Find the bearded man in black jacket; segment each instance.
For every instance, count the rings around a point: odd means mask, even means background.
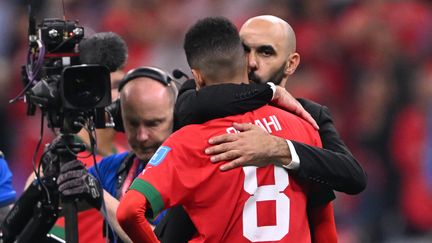
[[[323,145],[323,149],[318,148],[297,142],[282,139],[267,133],[257,126],[250,124],[233,124],[241,133],[225,134],[209,139],[211,145],[205,152],[212,155],[211,162],[229,161],[222,164],[220,168],[225,171],[236,167],[248,165],[263,166],[269,163],[277,163],[301,178],[313,181],[321,185],[322,189],[320,195],[314,195],[316,201],[324,203],[334,199],[333,190],[351,194],[359,194],[366,186],[367,176],[361,166],[345,145],[335,128],[328,108],[306,99],[293,100],[292,102],[300,102],[304,109],[310,113],[319,126],[319,132]],[[278,17],[266,15],[251,18],[242,26],[240,33],[248,60],[249,79],[255,83],[250,85],[221,85],[201,88],[199,92],[195,91],[191,82],[186,82],[182,89],[178,98],[175,110],[175,128],[192,123],[201,123],[214,118],[241,113],[255,109],[273,100],[276,88],[270,82],[284,88],[289,77],[294,73],[300,62],[300,56],[296,51],[296,43],[295,34],[290,25]],[[154,231],[162,242],[186,242],[195,232],[193,225],[181,206],[171,210]]]

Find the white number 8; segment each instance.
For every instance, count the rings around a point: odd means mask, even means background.
[[[275,185],[263,185],[258,187],[257,180],[257,167],[253,166],[242,167],[245,174],[244,190],[251,195],[245,203],[243,211],[243,235],[252,242],[271,241],[281,240],[289,232],[290,206],[290,200],[283,192],[289,185],[288,173],[283,168],[276,166],[274,167]],[[262,201],[268,201],[271,200],[276,200],[276,225],[268,226],[258,226],[257,202]]]

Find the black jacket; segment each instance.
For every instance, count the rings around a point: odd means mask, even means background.
[[[318,124],[320,128],[319,133],[322,143],[324,149],[321,149],[308,145],[292,141],[301,161],[298,176],[302,178],[309,179],[318,183],[325,184],[331,189],[349,194],[357,194],[365,189],[367,181],[367,177],[365,172],[343,142],[335,128],[328,108],[306,99],[298,99],[302,105],[312,116]]]

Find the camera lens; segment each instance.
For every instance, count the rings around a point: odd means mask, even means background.
[[[62,97],[65,108],[83,110],[103,107],[109,105],[111,102],[111,92],[109,71],[106,67],[98,65],[78,65],[65,68],[63,72],[61,88]]]

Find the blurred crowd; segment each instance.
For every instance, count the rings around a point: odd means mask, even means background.
[[[227,17],[239,26],[248,18],[256,15],[271,14],[282,18],[292,25],[297,37],[297,50],[301,56],[301,65],[287,85],[293,96],[309,98],[329,107],[341,136],[368,174],[368,187],[360,195],[352,196],[338,193],[334,204],[340,242],[432,242],[432,30],[432,2],[419,0],[235,0],[63,0],[44,0],[34,4],[38,20],[49,17],[76,20],[85,28],[86,35],[103,31],[112,31],[124,37],[129,49],[129,57],[125,70],[142,65],[153,65],[169,71],[178,68],[188,72],[187,64],[182,48],[184,34],[188,27],[201,17],[221,15]],[[22,192],[23,185],[31,170],[33,157],[40,135],[41,113],[27,117],[25,102],[8,103],[22,90],[21,67],[25,63],[28,47],[28,1],[0,1],[0,148],[4,153],[14,174],[14,184],[18,193]],[[53,138],[52,132],[45,128],[42,146]]]

